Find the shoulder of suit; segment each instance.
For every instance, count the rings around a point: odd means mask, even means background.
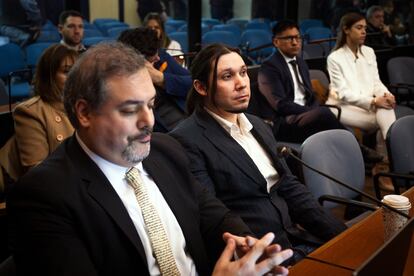
[[[35,96],[25,101],[18,105],[15,109],[15,113],[19,114],[20,113],[28,113],[41,114],[45,113],[48,114],[52,114],[59,113],[57,114],[61,115],[61,113],[65,114],[64,111],[60,111],[56,108],[50,104],[42,100],[39,96]]]
[[[263,125],[266,123],[261,118],[255,115],[250,114],[246,113],[244,113],[247,118],[250,122],[251,123],[254,125],[260,124]]]
[[[181,121],[171,132],[171,134],[178,133],[189,130],[192,131],[197,126],[196,121],[197,116],[199,116],[194,111],[190,116]]]
[[[40,97],[41,96],[35,96],[23,102],[16,106],[16,109],[27,108],[29,108],[35,105],[38,105],[43,103],[43,102]]]
[[[364,45],[362,45],[361,48],[361,52],[364,54],[369,54],[373,55],[375,54],[374,49],[368,46]]]

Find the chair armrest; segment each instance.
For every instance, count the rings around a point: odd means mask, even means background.
[[[319,106],[324,106],[328,107],[335,108],[338,110],[338,113],[337,117],[338,121],[339,121],[341,117],[341,113],[342,111],[340,106],[327,104],[322,104]]]
[[[390,86],[388,87],[393,88],[414,88],[414,84],[404,83],[392,83],[388,85]]]
[[[20,76],[24,74],[30,74],[30,79],[32,76],[32,72],[31,68],[26,68],[22,69],[9,72],[8,76],[8,80],[9,80],[14,76]]]
[[[320,196],[318,200],[321,205],[323,206],[323,203],[326,201],[330,201],[341,204],[349,206],[349,205],[354,206],[361,207],[368,210],[377,210],[378,208],[379,207],[375,205],[370,203],[363,202],[336,196],[328,195],[322,195],[324,196]]]
[[[414,84],[402,83],[395,83],[393,84],[389,84],[388,87],[389,89],[397,94],[400,92],[399,91],[399,90],[403,90],[408,92],[408,94],[412,95],[414,91]],[[395,95],[397,96],[399,95]]]
[[[393,179],[397,179],[414,180],[414,174],[405,174],[389,172],[379,172],[373,176],[374,186],[375,193],[377,198],[380,200],[382,199],[381,194],[381,192],[379,186],[379,178],[382,177],[387,177]],[[394,184],[394,182],[393,181],[394,191],[396,194],[400,194],[399,187]]]

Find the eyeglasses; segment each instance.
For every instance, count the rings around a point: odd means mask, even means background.
[[[298,42],[302,40],[302,36],[298,35],[294,36],[290,36],[278,37],[275,38],[285,41],[292,42],[295,40],[298,41]]]

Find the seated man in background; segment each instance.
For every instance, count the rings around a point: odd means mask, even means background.
[[[381,48],[381,46],[387,46],[394,45],[395,43],[393,35],[390,26],[384,23],[384,11],[382,7],[377,5],[372,5],[367,11],[366,17],[367,19],[367,27],[366,31],[367,35],[365,43],[366,44],[374,48]]]
[[[10,41],[24,47],[36,40],[40,33],[43,20],[38,4],[35,0],[2,0],[0,3],[0,35],[3,36],[9,37]]]
[[[273,44],[278,50],[275,54],[262,64],[258,74],[258,83],[259,89],[275,113],[273,124],[273,133],[278,140],[297,143],[302,143],[305,139],[314,134],[321,131],[331,129],[346,129],[339,121],[329,107],[320,105],[316,98],[311,85],[309,70],[305,62],[299,55],[301,48],[302,38],[300,34],[298,25],[294,22],[289,20],[281,20],[273,27]],[[378,154],[373,150],[361,144],[361,150],[366,162],[378,162],[382,160],[382,156]]]
[[[302,58],[298,56],[301,50],[301,45],[302,39],[299,28],[295,22],[288,20],[281,20],[273,27],[273,43],[278,51],[270,58],[262,64],[258,74],[258,84],[260,92],[264,95],[270,105],[274,110],[276,114],[274,122],[273,131],[277,139],[290,142],[302,143],[309,136],[320,131],[331,129],[344,129],[342,125],[328,107],[320,106],[312,90],[308,67]]]
[[[120,43],[99,44],[88,50],[73,67],[65,86],[64,103],[68,116],[76,131],[75,135],[67,139],[50,157],[24,175],[13,188],[7,202],[10,230],[10,244],[15,261],[18,275],[210,275],[217,255],[224,245],[222,237],[229,243],[217,264],[213,275],[259,275],[269,272],[276,274],[287,275],[287,269],[276,265],[291,256],[291,250],[282,251],[279,245],[269,245],[275,235],[270,233],[258,241],[251,237],[238,236],[250,234],[248,227],[236,216],[232,215],[225,206],[195,180],[188,169],[188,160],[178,142],[164,134],[152,134],[155,90],[145,64],[145,60],[132,49]],[[239,260],[231,261],[237,243]],[[255,264],[261,255],[263,260]]]
[[[183,145],[190,159],[190,168],[196,178],[207,187],[233,211],[239,215],[256,235],[260,236],[270,231],[275,233],[275,241],[285,248],[292,248],[295,253],[291,263],[296,262],[321,244],[343,231],[347,227],[321,207],[303,184],[298,181],[290,172],[285,162],[276,155],[276,141],[268,125],[258,117],[244,113],[248,106],[250,97],[250,87],[247,68],[240,55],[234,50],[220,44],[212,44],[201,50],[193,61],[191,69],[193,84],[187,103],[187,110],[193,114],[179,124],[170,134]]]
[[[155,131],[166,132],[172,130],[180,121],[186,117],[185,108],[185,102],[187,94],[191,86],[191,77],[188,70],[179,65],[164,49],[161,49],[161,41],[158,37],[157,32],[149,28],[141,27],[124,31],[117,40],[136,49],[146,58],[146,66],[150,74],[152,81],[156,88],[157,94],[155,105],[155,112],[156,120]]]
[[[70,48],[79,52],[84,52],[86,49],[82,42],[84,32],[83,17],[78,11],[68,10],[69,11],[64,11],[60,14],[59,19],[59,23],[58,28],[60,33],[62,37],[61,43]]]

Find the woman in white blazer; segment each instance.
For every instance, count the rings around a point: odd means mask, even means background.
[[[396,119],[394,110],[395,106],[395,98],[388,90],[381,81],[379,77],[375,53],[372,48],[363,45],[365,40],[367,23],[363,15],[356,13],[350,13],[343,16],[340,23],[340,29],[337,42],[333,51],[328,57],[327,64],[331,82],[330,85],[330,96],[327,103],[340,105],[342,109],[341,123],[348,126],[355,127],[368,131],[380,129],[383,138],[385,139],[388,130],[391,125]]]

